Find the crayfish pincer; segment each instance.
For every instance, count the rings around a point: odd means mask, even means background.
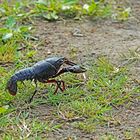
[[[62,74],[67,72],[76,73],[82,73],[86,71],[86,69],[80,66],[75,63],[68,60],[67,58],[63,57],[52,57],[38,62],[31,67],[26,68],[18,71],[13,75],[11,77],[7,83],[7,85],[6,87],[11,95],[16,95],[17,91],[17,82],[20,81],[28,80],[32,80],[35,82],[36,88],[30,100],[30,101],[32,100],[34,96],[37,91],[37,81],[44,83],[56,83],[56,89],[54,93],[57,93],[58,88],[62,91],[63,91],[65,90],[65,86],[64,81],[63,81],[52,79]],[[61,67],[64,63],[70,66],[66,67],[61,68]],[[62,88],[61,86],[62,83]]]

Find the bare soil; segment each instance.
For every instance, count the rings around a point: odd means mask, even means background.
[[[129,3],[132,7],[132,15],[129,21],[123,22],[116,22],[108,20],[91,20],[91,19],[79,21],[71,20],[60,21],[54,22],[48,22],[43,20],[39,20],[35,22],[36,30],[36,35],[40,39],[45,41],[45,45],[40,46],[36,48],[38,51],[37,55],[40,59],[45,57],[57,55],[66,57],[84,65],[87,66],[87,63],[91,60],[95,60],[101,56],[106,56],[110,61],[112,63],[119,67],[123,65],[128,61],[124,61],[121,55],[124,54],[129,57],[129,50],[133,50],[138,49],[140,50],[140,0],[129,0]],[[117,110],[113,109],[115,110],[113,114],[116,121],[120,121],[118,125],[116,125],[111,122],[109,122],[108,126],[99,126],[95,132],[91,134],[88,134],[79,130],[72,128],[67,122],[63,127],[63,129],[53,132],[48,135],[48,139],[65,139],[69,140],[78,139],[78,140],[83,139],[89,139],[98,140],[100,136],[108,134],[113,134],[119,139],[135,139],[140,140],[140,132],[138,132],[138,127],[140,130],[140,102],[135,100],[133,104],[130,108],[122,107]],[[43,105],[39,105],[34,111],[38,110],[40,119],[51,118],[49,119],[55,121],[55,117],[51,114],[52,107],[50,107]],[[140,60],[131,65],[130,70],[130,75],[135,79],[139,81],[140,79]],[[132,132],[132,136],[127,138],[127,134]]]

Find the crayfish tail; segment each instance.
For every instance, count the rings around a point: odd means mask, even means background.
[[[13,80],[15,79],[10,78],[10,79],[7,83],[6,89],[8,90],[11,95],[15,96],[17,92],[17,81]]]
[[[34,79],[34,72],[32,68],[33,67],[28,67],[30,68],[26,68],[18,71],[11,77],[7,83],[6,89],[8,90],[10,94],[14,96],[15,94],[16,96],[17,90],[17,82],[19,81],[30,80]]]

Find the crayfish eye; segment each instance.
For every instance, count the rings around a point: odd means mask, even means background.
[[[65,61],[61,59],[60,62],[61,63],[63,63]]]

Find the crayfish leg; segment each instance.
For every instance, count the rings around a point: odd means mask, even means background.
[[[31,103],[33,99],[33,98],[37,92],[38,90],[37,82],[38,81],[34,80],[35,86],[35,92],[34,90],[32,97],[31,95],[31,99],[30,97],[28,103]]]
[[[62,89],[63,91],[66,90],[64,81],[61,81],[62,85]]]
[[[28,103],[31,103],[33,99],[33,98],[37,92],[38,90],[36,88],[32,96],[31,95],[31,99],[30,97]]]
[[[62,92],[65,90],[65,86],[64,81],[62,81],[53,79],[51,80],[43,81],[46,83],[56,83],[56,88],[54,92],[54,94],[56,94],[59,88]],[[62,89],[61,86],[61,82],[62,84]]]

